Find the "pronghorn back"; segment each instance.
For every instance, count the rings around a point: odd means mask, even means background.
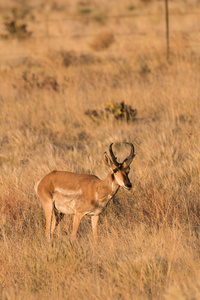
[[[98,216],[106,206],[107,204],[117,192],[120,186],[127,190],[130,190],[132,186],[128,177],[130,169],[130,165],[134,157],[134,147],[131,143],[127,143],[131,146],[131,153],[122,163],[118,163],[116,158],[112,150],[112,143],[109,148],[111,159],[105,151],[104,156],[104,163],[111,169],[105,180],[100,180],[96,175],[78,174],[71,172],[54,170],[45,176],[35,184],[35,190],[41,201],[45,213],[46,221],[46,234],[48,241],[53,234],[54,230],[59,223],[61,218],[60,216],[64,214],[74,214],[73,230],[72,235],[72,239],[75,239],[79,224],[84,215],[90,215],[92,219],[92,225],[94,237],[97,238],[97,226]]]

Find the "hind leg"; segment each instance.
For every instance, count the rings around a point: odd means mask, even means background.
[[[52,221],[52,235],[55,228],[56,230],[56,231],[58,234],[59,236],[60,232],[60,227],[59,225],[61,221],[64,217],[64,214],[59,212],[56,208],[55,205],[54,203],[54,213],[55,217]]]
[[[54,228],[55,230],[55,226],[56,220],[55,215],[53,211],[53,202],[51,198],[46,198],[45,200],[41,199],[42,205],[44,210],[46,221],[46,229],[45,234],[48,241],[50,241],[53,234]]]

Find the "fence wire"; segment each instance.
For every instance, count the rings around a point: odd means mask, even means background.
[[[47,15],[44,19],[40,20],[33,20],[29,21],[25,20],[20,20],[21,23],[25,23],[27,28],[34,26],[34,24],[44,24],[46,28],[43,28],[44,34],[37,34],[33,32],[27,39],[46,39],[50,40],[57,39],[61,39],[67,37],[72,39],[79,38],[86,38],[93,37],[97,35],[97,33],[83,33],[79,32],[72,34],[68,32],[55,35],[56,34],[51,34],[49,28],[51,24],[56,23],[64,23],[70,21],[76,22],[77,21],[81,22],[86,20],[90,21],[92,17],[88,15],[80,16],[68,16],[64,18],[58,19],[52,19]],[[153,17],[163,17],[163,28],[164,26],[165,13],[163,9],[163,13],[149,13],[139,14],[133,13],[135,14],[107,15],[102,16],[106,19],[117,19],[132,18],[134,21],[134,18]],[[188,35],[192,34],[196,34],[200,33],[200,23],[193,29],[186,30],[180,29],[174,29],[170,25],[170,37],[177,33]],[[128,32],[115,32],[113,35],[122,37],[131,36],[149,36],[152,32],[150,33],[146,31],[130,31]],[[169,15],[170,21],[172,17],[200,16],[200,10],[198,11],[180,12],[174,11],[170,11]],[[157,36],[165,38],[166,30],[156,30],[152,33]],[[15,56],[15,53],[1,53],[1,58]],[[20,39],[19,37],[13,35],[13,36],[9,35],[8,40],[17,38]],[[17,57],[25,57],[31,55],[27,53],[28,54],[21,54]],[[5,22],[0,21],[0,26],[5,26]],[[197,45],[195,45],[195,49],[199,49]],[[1,40],[5,37],[0,37]]]

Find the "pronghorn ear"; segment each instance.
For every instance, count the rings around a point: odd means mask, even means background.
[[[104,162],[108,167],[112,169],[113,165],[111,160],[109,156],[108,156],[106,152],[104,152],[103,159],[104,157]]]

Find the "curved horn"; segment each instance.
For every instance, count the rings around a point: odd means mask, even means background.
[[[135,156],[134,151],[134,147],[132,143],[126,143],[128,142],[124,143],[131,146],[131,151],[129,155],[123,162],[123,165],[125,162],[128,167],[130,165],[132,161]]]
[[[111,143],[109,149],[110,154],[113,164],[117,167],[119,167],[119,162],[118,164],[117,159],[114,154],[112,150],[112,147],[113,143]]]

